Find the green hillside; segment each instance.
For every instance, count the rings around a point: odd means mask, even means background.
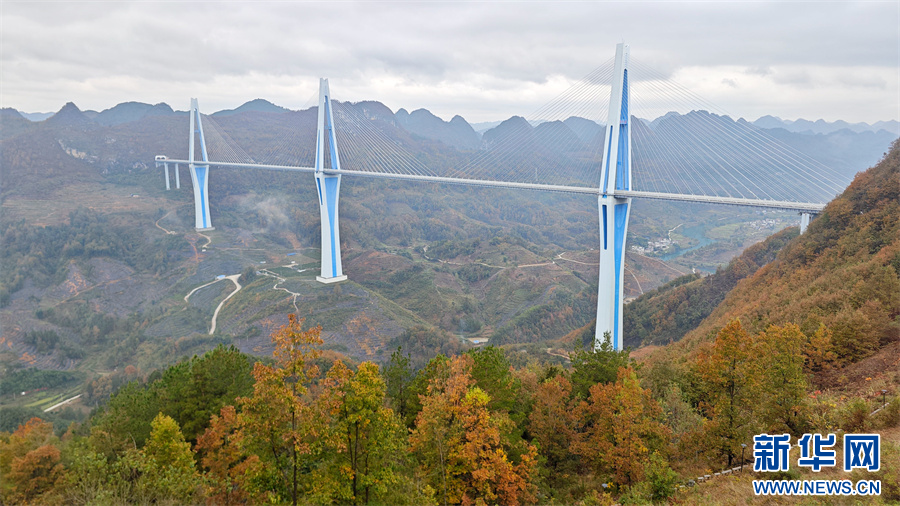
[[[742,254],[709,276],[701,277],[697,274],[683,276],[643,295],[626,306],[624,314],[625,346],[634,347],[650,344],[666,344],[679,340],[695,328],[713,312],[731,290],[742,280],[754,274],[761,267],[772,261],[784,245],[798,235],[798,229],[792,227],[772,235],[764,241],[747,248]]]
[[[854,362],[871,355],[884,346],[897,341],[900,330],[900,218],[900,142],[895,142],[882,161],[867,171],[859,174],[845,192],[837,198],[811,223],[807,232],[788,243],[773,261],[736,286],[710,316],[685,338],[685,345],[691,347],[735,319],[740,319],[749,332],[761,331],[770,325],[797,324],[809,336],[823,324],[829,331],[839,363]]]

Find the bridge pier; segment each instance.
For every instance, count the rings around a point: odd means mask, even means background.
[[[316,277],[318,281],[326,284],[339,282],[347,279],[342,270],[339,225],[339,198],[341,175],[327,174],[325,167],[325,158],[328,157],[330,169],[340,170],[340,165],[330,100],[330,93],[327,79],[320,79],[315,167],[315,177],[319,202],[321,222],[321,275]]]
[[[179,164],[175,163],[174,171],[175,173],[175,179],[176,189],[180,189],[180,181]]]
[[[601,236],[597,315],[594,346],[597,350],[604,341],[609,340],[611,346],[618,351],[623,349],[623,315],[624,269],[627,231],[631,207],[631,198],[618,198],[610,195],[618,190],[631,190],[631,139],[628,70],[629,46],[621,43],[617,45],[606,133],[606,144],[601,164],[602,175],[601,184],[602,192],[598,200],[600,219],[600,232]]]
[[[595,339],[595,350],[607,339],[606,333],[609,333],[610,345],[618,351],[623,349],[624,268],[627,231],[631,207],[631,200],[605,196],[599,197],[601,236],[602,243],[600,248],[597,324]]]
[[[801,212],[800,215],[800,234],[804,234],[808,227],[811,219],[811,213]]]
[[[210,167],[202,126],[197,98],[191,98],[190,122],[189,169],[191,174],[194,193],[195,219],[195,228],[199,231],[215,230],[211,223],[208,195],[208,178]],[[195,163],[195,138],[199,134],[201,158],[203,163]]]
[[[165,174],[166,190],[170,190],[170,180],[169,167],[167,162],[165,162],[164,165],[165,170]]]

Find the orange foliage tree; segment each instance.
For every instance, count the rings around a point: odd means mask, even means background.
[[[640,481],[644,478],[644,468],[654,452],[666,452],[671,430],[663,424],[663,412],[648,390],[642,388],[635,372],[631,367],[619,368],[616,382],[591,386],[588,400],[580,403],[577,414],[581,427],[572,446],[572,452],[582,456],[598,475],[612,476],[617,484],[625,485]]]
[[[227,506],[246,503],[252,498],[248,492],[253,477],[262,473],[260,457],[247,453],[244,433],[240,429],[240,420],[235,407],[230,405],[221,408],[219,415],[212,415],[209,428],[198,438],[195,450],[201,456],[200,463],[206,470],[206,496],[210,504]]]
[[[12,504],[27,503],[50,489],[63,472],[60,462],[60,451],[56,445],[57,441],[53,434],[53,425],[38,418],[32,418],[6,438],[0,439],[0,473],[3,477],[0,491],[3,502]]]
[[[438,491],[443,504],[457,504],[496,503],[515,505],[533,500],[532,479],[536,468],[537,448],[529,444],[518,463],[510,462],[508,450],[503,447],[501,434],[511,422],[508,416],[501,412],[491,412],[487,407],[490,400],[487,394],[475,385],[471,376],[472,358],[466,355],[452,359],[448,376],[436,376],[429,384],[426,395],[421,397],[423,407],[416,420],[416,426],[410,438],[412,449],[416,452],[433,487]]]
[[[275,483],[260,483],[260,489],[274,487],[271,493],[290,495],[293,505],[297,504],[303,460],[313,454],[320,430],[320,425],[307,397],[307,382],[318,375],[318,367],[310,362],[320,353],[314,346],[321,345],[320,327],[303,330],[303,321],[291,313],[289,323],[272,333],[274,364],[270,366],[257,362],[252,372],[255,382],[252,396],[241,399],[241,426],[245,435],[255,447],[254,452],[270,461],[267,467],[281,473],[283,480]]]
[[[576,414],[569,400],[572,393],[571,383],[563,376],[557,375],[543,382],[536,388],[528,426],[529,432],[540,445],[541,455],[546,458],[546,468],[551,471],[549,478],[551,482],[567,478],[558,474],[566,474],[577,471],[577,455],[573,454],[570,448],[574,441],[577,422]]]

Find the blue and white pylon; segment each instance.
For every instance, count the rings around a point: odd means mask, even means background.
[[[615,350],[623,350],[623,310],[624,266],[627,231],[632,198],[618,198],[611,195],[617,190],[630,190],[632,172],[629,86],[628,77],[629,46],[621,42],[617,47],[610,100],[606,136],[606,144],[602,161],[601,194],[599,198],[600,230],[601,241],[600,249],[598,303],[595,341],[595,350],[606,339],[604,334],[609,333],[610,343]]]
[[[200,231],[213,230],[214,228],[211,223],[208,194],[208,179],[210,167],[208,163],[195,164],[195,136],[199,136],[202,163],[209,161],[204,137],[197,98],[191,98],[190,120],[189,167],[193,183],[195,211],[195,228]]]
[[[338,210],[341,174],[326,174],[325,169],[325,157],[327,152],[330,163],[330,169],[340,170],[340,163],[336,141],[328,80],[320,79],[315,167],[315,177],[320,207],[321,225],[321,275],[316,277],[320,283],[333,283],[346,280],[347,276],[342,271]]]

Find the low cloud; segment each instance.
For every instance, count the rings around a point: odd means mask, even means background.
[[[290,222],[286,211],[288,204],[284,199],[275,197],[270,197],[260,200],[258,196],[253,195],[250,195],[239,198],[239,205],[241,209],[255,213],[259,218],[260,224],[266,232],[278,231],[286,228]]]

